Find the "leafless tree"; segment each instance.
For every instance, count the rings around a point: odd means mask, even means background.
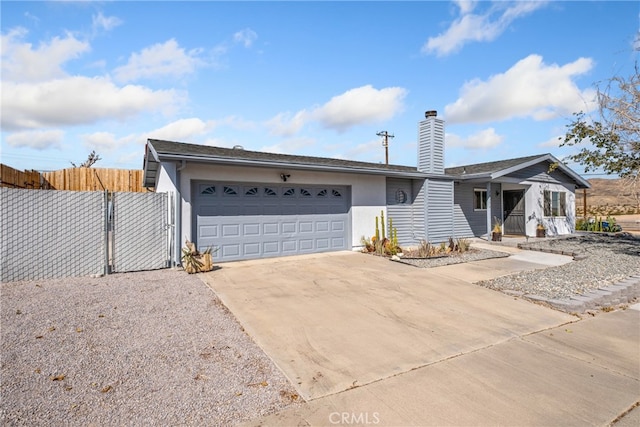
[[[84,162],[77,166],[74,162],[70,162],[73,167],[76,168],[81,168],[83,167],[88,168],[95,164],[97,161],[101,160],[100,156],[93,150],[88,156],[88,157]]]

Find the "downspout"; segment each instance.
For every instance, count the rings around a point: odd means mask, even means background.
[[[175,210],[176,214],[175,216],[174,239],[175,249],[174,251],[175,255],[174,266],[181,265],[181,239],[180,237],[182,233],[182,208],[181,185],[180,173],[186,166],[186,160],[182,160],[180,166],[176,167],[176,206]]]

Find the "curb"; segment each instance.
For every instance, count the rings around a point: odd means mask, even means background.
[[[523,294],[522,297],[534,302],[543,302],[559,310],[572,313],[582,313],[590,310],[630,303],[640,298],[640,275],[633,275],[617,283],[593,290],[581,295],[574,295],[565,299],[554,299],[532,294]],[[524,250],[536,251],[563,255],[572,256],[575,261],[586,259],[587,256],[577,252],[566,251],[544,248],[538,248],[528,244],[517,244],[518,248]]]
[[[553,299],[531,294],[523,294],[522,297],[534,302],[543,302],[559,310],[571,313],[582,313],[591,310],[631,303],[640,298],[640,275],[634,275],[617,283],[591,291],[581,295],[575,295],[565,299]]]

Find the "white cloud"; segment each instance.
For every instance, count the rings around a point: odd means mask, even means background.
[[[404,108],[403,101],[407,93],[405,89],[398,87],[390,87],[378,90],[369,85],[352,89],[340,95],[333,97],[329,102],[318,108],[312,113],[314,118],[320,122],[324,127],[343,132],[354,126],[366,123],[373,123],[388,120]]]
[[[123,23],[123,21],[115,16],[107,17],[102,14],[102,12],[99,12],[98,15],[92,15],[92,24],[94,33],[102,30],[109,31]]]
[[[113,84],[108,78],[100,77],[93,78],[77,76],[34,84],[26,84],[3,82],[1,98],[2,111],[1,124],[3,130],[32,129],[42,127],[87,124],[108,118],[125,119],[143,112],[154,111],[171,112],[184,101],[184,95],[174,90],[152,90],[142,86],[130,85],[119,87]]]
[[[145,144],[147,140],[146,135],[142,134],[134,133],[119,137],[112,133],[108,132],[96,132],[92,133],[79,135],[84,147],[90,150],[95,150],[98,154],[113,153],[125,147],[137,147],[138,153],[140,155],[139,147]]]
[[[288,137],[293,135],[300,131],[307,121],[308,119],[308,114],[306,110],[302,110],[293,115],[288,112],[284,113],[280,113],[274,117],[268,120],[265,124],[270,130],[270,134],[273,135]]]
[[[80,136],[85,146],[99,153],[109,152],[123,145],[122,141],[118,141],[114,134],[107,132],[97,132],[90,134],[84,134]]]
[[[479,14],[470,13],[475,9],[475,2],[461,1],[457,2],[460,11],[460,15],[445,32],[435,37],[430,37],[422,49],[422,53],[435,53],[439,56],[444,56],[459,51],[466,43],[474,41],[479,42],[493,41],[504,32],[513,21],[521,17],[525,16],[546,5],[547,1],[521,1],[509,2],[503,1],[493,2],[491,7],[486,12]]]
[[[253,42],[257,39],[257,33],[251,29],[247,28],[237,32],[232,36],[235,42],[243,44],[243,46],[247,48],[252,46]]]
[[[91,50],[89,43],[76,39],[72,34],[67,34],[63,37],[54,37],[50,41],[41,43],[35,50],[31,44],[22,41],[27,34],[27,30],[20,28],[14,28],[5,35],[1,35],[1,68],[3,81],[26,82],[39,82],[54,78],[59,78],[66,75],[61,66],[67,61],[78,58],[82,54]]]
[[[335,130],[339,132],[343,132],[357,125],[375,123],[390,119],[404,108],[403,100],[407,92],[404,88],[396,87],[391,87],[378,90],[369,85],[352,89],[334,97],[326,103],[309,111],[303,109],[294,114],[288,113],[281,113],[269,120],[265,124],[273,135],[286,136],[291,136],[297,133],[309,122],[317,122],[326,128]]]
[[[501,144],[504,140],[504,136],[496,134],[495,129],[491,128],[487,128],[465,138],[460,137],[459,135],[446,133],[445,139],[447,147],[461,147],[474,150],[479,149],[489,149],[494,148]]]
[[[198,135],[202,135],[211,130],[215,125],[215,121],[204,121],[198,118],[189,118],[187,119],[181,119],[168,124],[161,128],[148,132],[148,137],[158,139],[180,141],[187,141],[191,138]]]
[[[538,147],[545,148],[559,148],[560,144],[564,141],[564,135],[560,136],[556,136],[549,139],[539,144],[538,143]]]
[[[375,161],[384,162],[385,156],[385,152],[380,139],[376,139],[368,142],[362,143],[346,150],[344,158],[349,159],[367,159],[371,161]],[[390,144],[389,153],[392,158],[394,151]],[[389,162],[393,164],[393,159]]]
[[[445,107],[445,113],[448,123],[480,123],[510,119],[516,117],[530,117],[536,120],[546,120],[580,111],[591,111],[594,107],[595,93],[593,89],[580,90],[571,79],[591,71],[594,62],[588,58],[582,58],[563,66],[544,64],[540,55],[531,55],[517,63],[504,73],[491,76],[487,81],[475,80],[466,83],[461,90],[461,95],[455,102]]]
[[[140,166],[138,167],[142,168],[144,161],[142,152],[138,150],[126,154],[120,155],[117,159],[117,163],[121,165],[131,165],[137,162]]]
[[[53,148],[57,149],[61,148],[61,144],[65,133],[61,130],[37,130],[35,131],[24,131],[10,134],[4,139],[8,144],[14,147],[26,147],[41,150],[51,149]]]
[[[133,81],[144,79],[162,77],[171,77],[175,78],[193,73],[198,66],[204,65],[204,61],[198,56],[202,53],[202,49],[194,49],[187,51],[179,45],[173,38],[163,43],[159,43],[144,49],[139,53],[132,53],[126,65],[116,68],[114,72],[116,80],[124,82]]]
[[[460,10],[460,14],[465,14],[469,13],[474,9],[476,5],[476,1],[472,0],[457,0],[453,2],[457,5]]]

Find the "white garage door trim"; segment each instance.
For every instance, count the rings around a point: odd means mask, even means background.
[[[193,183],[194,217],[194,235],[197,246],[201,249],[211,246],[219,248],[215,258],[220,261],[229,261],[344,250],[350,249],[350,188],[346,186],[324,185],[301,185],[211,182],[198,181]]]

